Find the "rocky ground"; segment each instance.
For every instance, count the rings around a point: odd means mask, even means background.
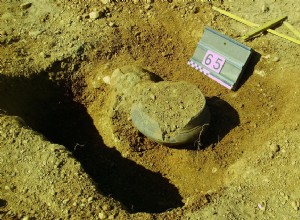
[[[266,32],[251,41],[244,42],[241,37],[251,29],[211,9],[216,6],[259,24],[287,14],[289,23],[300,31],[299,2],[290,0],[240,1],[126,1],[40,0],[22,1],[8,0],[0,2],[0,195],[0,219],[7,219],[300,219],[300,172],[298,168],[300,157],[300,126],[299,101],[300,81],[299,76],[300,46]],[[113,107],[115,100],[114,90],[107,82],[113,71],[128,64],[143,67],[165,81],[186,81],[197,86],[205,95],[211,114],[211,123],[205,134],[196,142],[177,148],[163,146],[150,141],[134,128],[130,119],[118,115]],[[233,92],[221,86],[187,64],[195,49],[205,26],[209,26],[253,48],[256,52],[237,91]],[[284,25],[276,28],[277,31],[296,38]]]

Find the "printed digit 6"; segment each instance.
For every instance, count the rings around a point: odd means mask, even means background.
[[[214,56],[212,54],[208,54],[206,57],[205,62],[206,65],[210,65],[212,61],[211,58]]]

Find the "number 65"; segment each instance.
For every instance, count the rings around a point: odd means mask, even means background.
[[[202,63],[204,65],[210,69],[218,73],[220,73],[221,70],[225,63],[225,58],[216,53],[212,52],[213,51],[208,50],[205,55],[203,60]]]

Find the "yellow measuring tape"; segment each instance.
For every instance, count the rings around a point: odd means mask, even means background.
[[[213,5],[212,9],[235,20],[247,25],[251,27],[260,27],[260,25],[244,19],[240,17],[226,11],[221,9],[214,6]],[[280,33],[276,31],[271,29],[267,29],[266,31],[275,35],[283,38],[290,41],[300,45],[300,40],[298,40],[289,36]],[[283,19],[282,17],[281,19]]]

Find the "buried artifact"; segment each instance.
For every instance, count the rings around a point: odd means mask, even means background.
[[[208,124],[210,119],[210,114],[206,104],[205,98],[199,89],[193,84],[186,82],[173,82],[163,81],[156,83],[149,83],[142,85],[144,89],[136,102],[132,104],[131,113],[131,117],[134,125],[139,131],[152,140],[161,144],[168,145],[179,145],[188,143],[194,141],[199,138],[205,128]]]
[[[127,118],[131,119],[134,126],[143,134],[150,139],[158,143],[166,145],[179,145],[191,142],[197,140],[210,122],[210,113],[206,104],[206,99],[196,85],[183,81],[179,82],[161,81],[152,73],[144,69],[134,66],[125,66],[114,71],[111,77],[110,85],[114,88],[116,98],[113,104],[113,117],[116,123],[120,123],[120,117],[126,119],[124,121],[128,122]]]

